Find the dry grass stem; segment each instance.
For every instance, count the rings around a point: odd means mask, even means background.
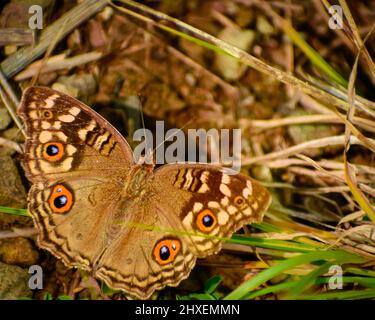
[[[37,61],[32,64],[27,68],[15,76],[15,81],[21,81],[32,77],[38,74],[38,72],[42,73],[46,73],[59,70],[68,70],[75,67],[100,59],[104,55],[100,52],[91,52],[79,55],[69,58],[65,58],[65,55],[59,55],[48,59],[40,70],[39,69],[42,64],[42,60]]]

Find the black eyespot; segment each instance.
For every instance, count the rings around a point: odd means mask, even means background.
[[[64,207],[67,204],[68,200],[66,196],[65,195],[61,195],[61,196],[56,197],[53,202],[55,207],[59,209]]]
[[[52,118],[52,112],[49,110],[45,110],[43,113],[44,118],[47,118],[48,119]]]
[[[73,205],[74,203],[74,197],[72,192],[66,187],[62,184],[58,184],[53,187],[53,188],[48,200],[49,205],[53,213],[58,214],[63,214],[69,211]]]
[[[164,245],[160,249],[160,259],[163,260],[168,260],[170,256],[170,251],[168,247]]]
[[[46,153],[50,156],[54,156],[58,154],[59,153],[59,149],[57,145],[51,144],[49,145],[48,145],[46,149]]]
[[[211,215],[207,215],[209,214],[205,215],[202,219],[202,222],[204,226],[208,228],[212,226],[214,222],[214,220]]]
[[[241,197],[237,197],[235,200],[236,204],[238,205],[242,205],[244,203],[244,199]]]
[[[216,225],[217,223],[217,218],[215,213],[209,209],[205,209],[198,213],[198,214],[196,218],[196,225],[200,231],[207,233],[207,232],[211,232]]]

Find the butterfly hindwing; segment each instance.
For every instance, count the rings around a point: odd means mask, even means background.
[[[179,224],[172,216],[170,212],[162,211],[162,206],[154,206],[157,198],[151,197],[145,201],[143,206],[135,205],[125,211],[129,213],[124,220],[120,219],[116,221],[121,228],[120,236],[114,240],[103,255],[95,272],[96,276],[104,280],[110,287],[124,290],[141,299],[148,299],[155,290],[159,290],[167,286],[177,286],[183,279],[187,278],[195,264],[196,256],[191,252],[190,248],[178,232]],[[158,198],[159,203],[163,200]]]
[[[62,260],[68,266],[72,266],[91,271],[109,241],[110,228],[107,224],[108,218],[115,209],[120,197],[118,188],[110,183],[105,184],[96,182],[90,179],[79,178],[81,179],[45,184],[39,181],[30,188],[28,209],[38,230],[38,242],[39,246],[49,251]],[[107,197],[111,192],[111,198]]]
[[[188,276],[197,258],[203,258],[219,251],[224,241],[245,224],[261,221],[271,199],[269,192],[258,182],[244,175],[231,172],[220,167],[204,164],[175,164],[162,166],[154,172],[152,182],[145,187],[147,197],[135,201],[122,212],[132,213],[118,218],[117,223],[121,229],[120,236],[112,242],[103,255],[96,271],[96,275],[107,282],[109,286],[130,292],[140,298],[148,298],[154,290],[163,289],[166,285],[175,286]]]
[[[167,200],[171,211],[178,212],[182,232],[186,234],[184,237],[191,250],[197,257],[202,258],[217,252],[221,249],[223,240],[230,238],[232,234],[246,224],[260,222],[271,201],[270,193],[258,182],[244,175],[216,166],[204,164],[179,164],[175,165],[166,165],[155,171],[155,183],[160,184],[156,190],[164,190],[169,196]],[[176,203],[171,199],[179,199]]]

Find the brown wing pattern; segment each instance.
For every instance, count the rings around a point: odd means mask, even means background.
[[[245,224],[260,221],[271,201],[270,194],[261,184],[241,174],[230,175],[221,167],[199,164],[180,164],[163,166],[151,174],[147,184],[139,187],[134,194],[128,194],[125,185],[138,185],[139,181],[134,172],[141,167],[134,165],[131,150],[124,138],[105,120],[86,105],[62,93],[44,87],[31,87],[25,91],[18,112],[25,122],[27,137],[25,148],[24,164],[27,176],[33,184],[29,193],[29,209],[39,233],[38,244],[63,260],[66,265],[78,267],[89,271],[113,288],[121,289],[141,299],[149,298],[154,291],[168,286],[177,286],[183,279],[187,278],[197,259],[216,253],[221,249],[222,242]]]
[[[27,136],[23,162],[28,179],[33,183],[29,193],[28,209],[39,231],[38,242],[41,247],[50,251],[70,266],[75,266],[90,270],[108,243],[108,221],[111,217],[111,211],[119,200],[123,181],[133,165],[132,152],[125,139],[108,123],[89,107],[62,93],[43,87],[30,87],[24,92],[18,112],[25,124]]]
[[[155,205],[151,199],[142,206],[136,204],[132,204],[133,207],[125,211],[132,214],[127,214],[126,219],[121,225],[122,229],[119,237],[115,239],[107,249],[101,258],[95,273],[96,276],[104,280],[110,287],[124,290],[141,299],[146,299],[150,297],[155,290],[161,289],[168,285],[171,286],[177,286],[183,279],[187,278],[191,270],[195,266],[196,256],[191,251],[188,245],[174,231],[179,224],[169,217],[165,218],[165,212],[161,214],[163,208]],[[175,256],[167,264],[159,263],[160,259],[154,255],[158,254],[158,245],[164,245],[171,247],[174,241],[177,244]]]
[[[27,176],[32,182],[62,179],[69,177],[86,176],[101,176],[106,177],[116,175],[123,176],[125,170],[129,170],[131,164],[133,164],[132,151],[125,139],[108,122],[86,105],[62,93],[43,87],[31,87],[25,90],[18,113],[25,123],[27,136],[24,162]],[[58,150],[57,155],[53,153],[53,149]],[[111,166],[107,165],[110,161]]]
[[[202,258],[218,252],[221,248],[223,240],[230,238],[232,234],[246,224],[260,222],[271,201],[271,197],[267,189],[255,180],[241,174],[228,174],[229,170],[221,167],[204,164],[182,164],[178,165],[166,165],[155,171],[155,183],[161,185],[154,189],[163,191],[169,195],[165,200],[170,208],[167,214],[178,213],[182,229],[185,234],[184,238],[190,249],[197,257]]]
[[[162,288],[167,285],[176,286],[187,277],[194,266],[196,258],[203,258],[219,251],[224,240],[228,238],[245,224],[255,222],[260,222],[271,201],[270,194],[260,183],[241,174],[229,175],[222,168],[214,166],[197,164],[166,165],[155,171],[154,181],[147,187],[146,197],[137,199],[125,212],[131,213],[118,220],[122,228],[118,238],[109,246],[99,262],[96,275],[107,282],[110,287],[122,289],[135,295],[140,298],[148,298],[154,291]],[[159,244],[169,248],[170,255],[164,260],[160,259],[158,248]],[[172,258],[172,241],[178,241],[176,253]]]

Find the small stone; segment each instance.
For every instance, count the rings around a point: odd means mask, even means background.
[[[0,156],[0,172],[3,173],[0,177],[0,206],[5,206],[17,208],[22,208],[26,207],[26,194],[25,189],[23,185],[17,168],[13,160],[10,156]]]
[[[17,51],[18,47],[14,45],[6,45],[4,48],[4,52],[6,56],[12,55],[13,54]]]
[[[3,133],[2,131],[2,136],[7,139],[10,140],[17,142],[22,143],[26,140],[25,139],[21,131],[17,126],[14,126],[10,128],[6,130],[5,129]]]
[[[10,124],[12,120],[8,112],[5,108],[0,108],[0,130],[3,130],[7,128]]]
[[[237,60],[221,53],[216,53],[216,60],[215,60],[217,68],[220,73],[226,80],[233,81],[239,79],[243,75],[247,68],[244,64],[242,64]],[[238,48],[243,50],[248,51],[252,45],[255,38],[255,32],[251,30],[239,30],[231,28],[226,28],[222,30],[218,36],[220,39]]]
[[[9,140],[20,143],[24,142],[24,138],[19,128],[14,126],[1,132],[1,136],[6,139]],[[0,146],[0,158],[4,156],[12,156],[17,152],[15,148],[9,147],[8,145],[4,144]]]
[[[14,265],[18,265],[24,267],[36,264],[39,259],[39,254],[33,244],[29,239],[21,237],[17,237],[15,238],[11,238],[0,240],[0,260],[7,264]]]
[[[59,91],[68,95],[72,97],[77,98],[79,93],[78,89],[72,86],[60,83],[55,83],[52,85],[52,89]]]
[[[342,129],[342,125],[324,124],[300,124],[288,126],[287,131],[289,135],[292,139],[295,144],[300,144],[311,140],[323,138],[329,136],[334,136],[340,133]],[[333,153],[337,152],[341,148],[338,146],[328,146],[330,147],[322,148],[310,149],[304,150],[303,154],[312,157],[317,157],[323,154]],[[295,110],[289,115],[297,116],[308,115],[309,113],[302,110]]]
[[[254,11],[249,8],[242,8],[244,9],[240,10],[239,11],[235,18],[236,24],[242,28],[243,27],[245,27],[249,25],[253,22],[254,18]]]
[[[267,35],[269,36],[275,33],[275,29],[274,28],[268,21],[264,16],[258,16],[256,22],[256,27],[259,32],[265,35]]]
[[[85,103],[89,104],[89,102],[93,95],[96,93],[97,83],[93,74],[78,74],[80,75],[64,76],[60,76],[57,80],[52,86],[53,89],[63,92],[73,97],[77,98]]]
[[[29,277],[28,270],[23,269],[17,266],[8,265],[0,262],[0,300],[13,300],[32,296],[32,292],[28,286]]]
[[[104,21],[108,21],[112,16],[114,12],[113,8],[109,7],[111,6],[106,6],[102,11],[98,13],[98,16]]]

